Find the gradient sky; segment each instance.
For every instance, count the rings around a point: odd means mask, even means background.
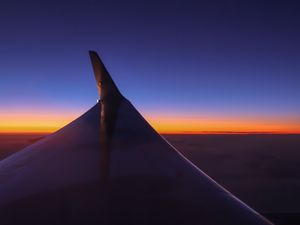
[[[110,1],[84,0],[76,1],[56,0],[23,1],[5,0],[0,3],[0,132],[31,131],[52,131],[57,129],[83,113],[96,102],[97,92],[87,51],[91,49],[98,51],[110,73],[122,92],[158,131],[165,132],[187,133],[212,131],[263,132],[300,132],[300,6],[298,2],[278,1],[154,1]]]

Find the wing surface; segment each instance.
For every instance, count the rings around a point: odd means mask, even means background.
[[[90,51],[90,55],[101,100],[87,112],[60,130],[0,162],[0,212],[1,224],[9,225],[18,224],[41,224],[45,225],[62,224],[101,224],[106,225],[127,224],[160,225],[171,224],[234,225],[270,225],[271,223],[218,184],[193,164],[156,132],[139,113],[129,101],[122,96],[96,53]]]

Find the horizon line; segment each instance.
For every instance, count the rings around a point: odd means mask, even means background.
[[[260,135],[300,135],[300,132],[268,132],[252,131],[246,132],[248,131],[207,131],[191,132],[187,132],[183,131],[185,132],[157,132],[161,135],[211,135],[215,134],[226,135]],[[57,132],[57,131],[50,132],[40,131],[42,132],[36,131],[0,131],[0,135],[48,135]]]

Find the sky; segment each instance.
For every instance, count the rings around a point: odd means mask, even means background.
[[[146,0],[142,1],[52,0],[26,1],[2,0],[0,6],[0,132],[53,132],[82,114],[95,104],[98,97],[92,70],[88,55],[88,50],[97,50],[123,95],[129,99],[146,119],[161,133],[250,132],[300,133],[300,13],[300,4],[295,1],[190,1]]]

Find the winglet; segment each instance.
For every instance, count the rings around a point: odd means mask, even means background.
[[[119,100],[123,98],[117,87],[108,72],[103,63],[98,55],[95,51],[89,51],[89,53],[94,72],[95,77],[97,85],[99,95],[102,101],[103,100],[107,100],[112,99],[109,101]]]

